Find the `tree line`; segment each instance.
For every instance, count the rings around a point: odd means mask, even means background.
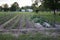
[[[26,9],[24,10],[28,9],[32,9],[32,6],[25,6],[20,8],[18,3],[16,2],[14,2],[11,6],[10,8],[8,5],[9,4],[5,4],[2,6],[4,7],[0,6],[0,11],[6,11],[4,12],[11,11],[21,11],[21,9]]]
[[[21,11],[21,9],[25,9],[25,10],[27,9],[31,9],[35,12],[47,10],[41,5],[38,7],[36,7],[36,4],[38,6],[36,0],[35,3],[34,3],[30,6],[25,6],[20,8],[18,3],[16,2],[14,2],[11,6],[10,8],[8,5],[9,4],[4,4],[2,8],[2,6],[0,6],[0,11],[7,11],[5,12],[10,11]]]
[[[49,11],[55,11],[53,12],[57,11],[55,10],[60,11],[60,0],[35,0],[35,2],[36,3],[32,4],[33,9],[36,10],[47,11],[51,10]],[[41,4],[39,7],[38,5],[39,1]],[[38,7],[36,7],[37,5]]]
[[[10,6],[12,7],[8,7],[8,4],[4,4],[2,8],[2,6],[0,6],[0,11],[21,11],[21,9],[29,9],[27,8],[32,9],[33,9],[34,12],[43,11],[49,11],[53,10],[51,11],[60,10],[60,1],[58,0],[35,0],[33,4],[31,6],[27,6],[23,7],[20,8],[18,3],[16,2],[15,2]],[[39,1],[41,4],[42,5],[38,5]]]
[[[4,7],[0,6],[0,11],[15,11],[19,9],[19,6],[17,2],[15,2],[10,6],[12,7],[8,7],[8,4],[4,4],[3,6]]]

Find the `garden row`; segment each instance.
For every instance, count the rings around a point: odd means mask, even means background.
[[[1,25],[9,20],[15,16],[17,14],[13,14],[9,13],[10,14],[4,13],[6,14],[2,13],[0,15],[0,25]]]
[[[20,17],[17,15],[16,16],[12,18],[3,24],[2,25],[3,28],[5,29],[9,29],[17,27]]]

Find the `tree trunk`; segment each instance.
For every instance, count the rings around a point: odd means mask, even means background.
[[[53,18],[53,27],[57,27],[55,25],[56,21],[55,17],[56,19],[56,10],[52,10],[54,11]]]

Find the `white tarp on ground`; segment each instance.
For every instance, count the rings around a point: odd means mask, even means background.
[[[39,23],[35,23],[35,27],[38,28],[45,28]]]
[[[49,23],[45,22],[44,21],[43,26],[47,27],[51,27],[51,25]]]

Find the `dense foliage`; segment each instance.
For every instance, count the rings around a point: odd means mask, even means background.
[[[60,2],[59,0],[43,0],[43,3],[44,7],[48,8],[53,10],[60,9],[60,4],[59,6]]]

